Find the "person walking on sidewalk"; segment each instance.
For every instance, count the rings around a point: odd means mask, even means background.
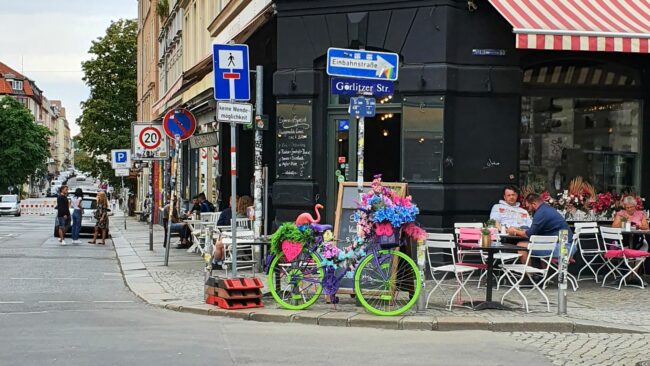
[[[69,209],[69,202],[67,196],[68,192],[68,188],[66,185],[62,185],[59,190],[59,194],[57,197],[57,225],[59,237],[59,241],[60,245],[65,245],[65,234],[70,223],[71,217]]]
[[[108,212],[109,210],[107,197],[105,192],[99,192],[97,196],[97,207],[95,211],[94,216],[96,222],[92,241],[88,242],[92,244],[96,244],[96,240],[99,232],[101,229],[102,235],[102,245],[105,245],[105,241],[109,225]]]
[[[82,202],[83,192],[81,188],[76,188],[74,195],[71,200],[71,206],[73,210],[72,217],[72,244],[80,244],[79,235],[81,228],[83,209],[81,205]]]

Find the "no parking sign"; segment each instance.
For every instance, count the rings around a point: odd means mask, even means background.
[[[164,130],[168,137],[173,139],[177,136],[179,136],[181,141],[188,139],[194,134],[196,127],[196,120],[192,113],[183,108],[179,108],[168,111],[163,120],[163,124]]]

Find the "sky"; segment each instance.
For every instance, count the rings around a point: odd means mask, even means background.
[[[34,81],[49,100],[61,100],[66,112],[73,137],[80,131],[75,121],[81,113],[80,103],[88,98],[90,91],[82,80],[81,62],[90,59],[88,52],[92,41],[104,35],[111,22],[121,18],[130,19],[137,19],[137,0],[0,0],[0,61]]]

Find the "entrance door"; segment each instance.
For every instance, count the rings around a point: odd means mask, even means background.
[[[365,118],[364,127],[364,181],[370,182],[376,174],[382,174],[382,180],[389,182],[396,182],[400,180],[401,163],[401,114],[399,110],[391,108],[392,109],[379,110],[375,117]],[[358,123],[357,119],[346,114],[331,114],[328,123],[329,146],[328,163],[328,180],[326,209],[328,222],[334,222],[334,212],[338,195],[338,182],[357,182]]]

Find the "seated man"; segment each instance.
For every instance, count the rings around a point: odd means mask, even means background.
[[[198,195],[198,199],[200,204],[201,210],[201,212],[216,212],[215,207],[211,202],[207,200],[205,193],[204,194],[203,192]]]
[[[176,248],[182,248],[191,245],[190,240],[190,235],[191,235],[189,226],[184,222],[181,219],[178,215],[178,210],[174,207],[172,211],[172,215],[171,232],[174,233],[174,232],[178,233],[181,239],[181,243]],[[170,203],[168,203],[164,208],[164,220],[166,223],[168,219]],[[167,227],[164,228],[167,229]]]
[[[572,242],[572,232],[564,218],[553,208],[543,202],[539,195],[535,193],[531,193],[526,197],[526,201],[531,210],[534,212],[531,226],[527,229],[523,229],[512,227],[508,227],[507,234],[528,238],[533,235],[552,236],[558,236],[560,230],[568,230],[569,236],[567,246]],[[521,263],[526,263],[528,256],[528,251],[522,251],[518,253],[520,254]],[[553,253],[554,258],[559,256],[559,240]],[[516,244],[521,247],[527,247],[529,242],[523,241]],[[533,253],[536,255],[544,255],[549,253]],[[575,251],[575,246],[572,251]],[[573,255],[573,252],[568,255]]]
[[[489,217],[496,222],[496,227],[501,230],[501,227],[510,228],[530,228],[532,221],[530,215],[524,208],[520,207],[520,203],[518,201],[518,191],[516,187],[512,186],[505,186],[503,192],[503,199],[493,206]]]
[[[190,209],[187,214],[189,216],[191,216],[196,213],[198,215],[200,215],[201,211],[201,207],[198,196],[194,196],[191,201],[192,205]]]

